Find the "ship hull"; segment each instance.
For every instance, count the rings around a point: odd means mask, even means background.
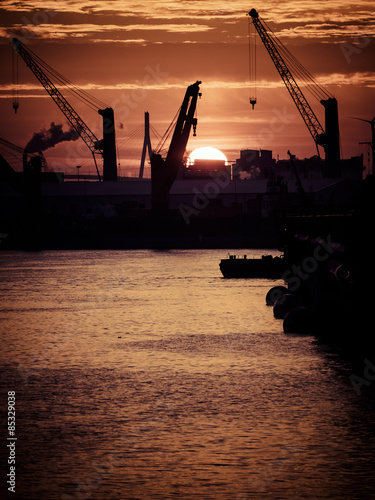
[[[228,259],[222,259],[220,263],[220,270],[225,278],[255,278],[280,279],[285,271],[285,266],[284,259],[280,257],[272,257],[271,255],[263,256],[260,258],[249,259],[244,256],[244,258],[239,258],[231,254]]]

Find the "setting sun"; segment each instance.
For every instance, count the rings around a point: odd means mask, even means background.
[[[192,163],[196,160],[219,160],[227,162],[227,159],[225,155],[219,150],[215,148],[211,147],[202,147],[193,151],[189,156],[188,163]]]

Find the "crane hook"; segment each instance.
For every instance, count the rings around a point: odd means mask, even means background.
[[[256,104],[257,100],[257,98],[251,98],[249,99],[251,106],[252,104],[252,109],[254,109],[254,105]]]

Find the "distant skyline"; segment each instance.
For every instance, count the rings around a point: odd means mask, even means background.
[[[19,63],[20,106],[16,115],[12,108],[12,51],[9,42],[14,35],[46,62],[78,86],[114,108],[121,175],[137,175],[143,139],[142,135],[144,112],[149,111],[151,124],[162,136],[182,103],[186,87],[197,80],[201,80],[202,99],[198,101],[197,114],[198,118],[197,137],[190,136],[187,153],[199,147],[213,147],[222,151],[231,162],[238,158],[240,149],[271,149],[275,157],[286,158],[288,149],[299,158],[316,155],[315,144],[258,36],[257,56],[258,100],[253,111],[249,103],[248,40],[248,13],[253,7],[293,54],[338,101],[342,157],[347,158],[363,152],[367,163],[367,146],[358,144],[371,139],[370,125],[352,118],[371,120],[375,115],[375,72],[374,15],[373,2],[362,0],[354,4],[348,0],[325,2],[286,1],[280,2],[265,0],[257,5],[242,1],[220,2],[204,1],[88,1],[70,0],[22,1],[2,0],[0,7],[0,46],[1,62],[0,86],[1,134],[24,148],[34,133],[62,123],[64,131],[70,130],[66,119],[21,59]],[[85,145],[79,140],[61,144],[44,152],[48,162],[53,169],[74,173],[77,164],[82,164],[81,175],[89,172],[92,161]],[[101,117],[93,110],[65,96],[96,135],[101,136]],[[300,85],[320,122],[324,124],[324,108]],[[157,139],[152,136],[152,146],[156,147]],[[128,135],[139,138],[129,142]],[[149,167],[145,167],[145,175],[149,177]]]

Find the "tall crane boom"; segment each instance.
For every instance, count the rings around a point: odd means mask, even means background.
[[[316,145],[318,154],[320,157],[318,145],[324,148],[326,160],[325,173],[328,177],[336,175],[339,168],[340,151],[339,150],[339,134],[337,104],[336,98],[330,97],[319,100],[325,109],[325,122],[326,129],[324,129],[310,106],[291,72],[274,40],[275,38],[266,28],[260,19],[257,11],[253,8],[249,13],[253,24],[259,35],[275,66],[292,98],[308,129]],[[298,66],[302,69],[302,64]],[[281,45],[280,40],[277,44]],[[324,95],[328,96],[327,91]]]
[[[324,130],[303,94],[286,64],[270,35],[260,20],[258,12],[254,9],[252,9],[249,14],[252,18],[254,26],[258,33],[274,64],[298,109],[312,137],[317,145],[323,145],[322,140],[322,134],[324,134]]]
[[[154,151],[151,158],[151,178],[152,206],[157,209],[162,209],[168,207],[169,192],[176,178],[179,169],[182,163],[190,133],[192,126],[195,134],[197,120],[194,116],[196,108],[197,98],[201,95],[199,91],[199,86],[202,82],[199,81],[189,86],[186,91],[178,116],[168,152],[164,160],[160,154],[161,146]],[[162,144],[166,141],[163,137]]]
[[[187,88],[174,131],[166,159],[167,164],[173,163],[177,164],[181,164],[186,148],[191,129],[193,127],[195,133],[197,121],[194,117],[199,90],[200,81],[198,81]]]
[[[92,152],[99,180],[101,180],[95,157],[96,152],[103,155],[103,180],[117,180],[116,156],[114,138],[114,133],[113,112],[112,107],[97,111],[103,116],[103,122],[104,126],[103,131],[104,135],[103,140],[99,140],[65,98],[35,60],[31,53],[27,50],[20,40],[13,38],[12,43],[16,51],[22,58],[63,113],[69,122]]]

